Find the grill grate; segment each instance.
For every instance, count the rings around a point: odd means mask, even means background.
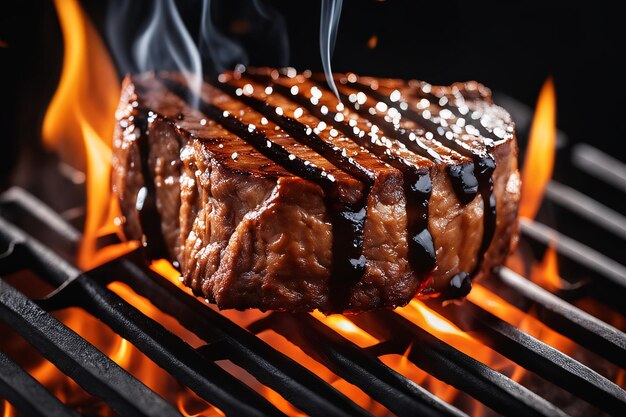
[[[4,354],[0,351],[0,393],[19,409],[24,411],[28,416],[47,417],[63,417],[67,416],[78,417],[78,414],[64,405],[40,384],[35,379],[13,362]]]
[[[269,329],[283,336],[340,377],[362,389],[369,396],[397,415],[467,415],[378,360],[378,356],[408,352],[407,359],[428,373],[477,399],[498,413],[523,416],[562,416],[567,415],[546,399],[441,340],[395,312],[381,311],[346,317],[382,342],[364,350],[308,314],[271,313],[244,329],[146,267],[137,250],[85,273],[68,262],[81,235],[54,211],[22,189],[14,188],[0,196],[0,247],[7,249],[0,257],[0,276],[27,269],[58,289],[43,299],[31,300],[0,278],[0,317],[61,370],[97,398],[101,398],[120,415],[182,415],[158,395],[49,313],[69,306],[80,307],[103,322],[199,396],[229,415],[284,415],[272,403],[215,363],[226,359],[244,369],[306,414],[317,416],[365,416],[369,413],[329,384],[255,335]],[[427,304],[498,353],[604,411],[616,415],[626,410],[626,392],[614,383],[583,364],[490,313],[467,300],[462,306]],[[621,368],[626,368],[626,334],[565,301],[569,293],[552,294],[509,269],[501,268],[496,278],[505,299],[513,304],[532,305],[543,323]],[[614,298],[626,291],[626,267],[596,251],[540,223],[525,221],[521,228],[526,239],[547,245],[558,235],[557,251],[598,274],[597,286],[610,288]],[[0,394],[27,415],[37,416],[73,416],[77,415],[0,351]],[[177,319],[180,324],[205,342],[197,350],[106,288],[113,281],[123,282],[140,295],[149,299],[159,310]],[[550,185],[547,197],[587,218],[599,206],[588,198],[578,199],[576,192],[554,182]],[[610,210],[610,217],[597,223],[622,238],[624,216]],[[28,222],[45,227],[51,235],[42,243],[17,226]],[[614,161],[601,169],[617,169]],[[592,152],[594,159],[602,158],[602,153]]]

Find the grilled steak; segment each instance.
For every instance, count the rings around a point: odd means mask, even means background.
[[[471,288],[471,279],[486,274],[503,261],[516,235],[516,215],[520,188],[514,127],[507,112],[492,103],[489,89],[473,81],[443,88],[419,82],[336,75],[340,102],[317,75],[286,70],[260,69],[225,73],[203,84],[201,91],[192,91],[181,74],[165,73],[130,76],[124,79],[114,143],[113,188],[121,204],[125,236],[142,241],[150,258],[165,257],[179,264],[185,284],[222,308],[342,312],[406,305],[414,296],[452,298],[463,297]]]

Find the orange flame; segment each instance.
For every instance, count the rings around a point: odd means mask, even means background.
[[[221,417],[226,415],[222,411],[216,408],[212,407],[209,409],[207,409],[205,404],[191,397],[182,395],[177,397],[176,404],[177,407],[184,417]]]
[[[85,129],[89,128],[103,145],[108,146],[113,133],[113,115],[117,104],[119,85],[115,70],[104,45],[76,0],[54,0],[62,29],[64,44],[64,57],[62,73],[58,88],[51,102],[44,119],[43,128],[44,143],[50,148],[61,154],[63,160],[80,169],[84,169],[85,162],[83,158],[84,152]]]
[[[519,216],[531,219],[535,217],[540,206],[546,186],[552,175],[554,163],[556,136],[556,105],[555,92],[553,80],[550,76],[545,82],[540,92],[532,125],[528,144],[526,158],[522,173],[522,197],[520,203]]]
[[[78,265],[87,270],[137,247],[137,242],[109,246],[101,250],[96,249],[98,237],[116,230],[113,219],[119,215],[119,208],[113,204],[110,191],[111,144],[114,122],[113,116],[118,100],[119,84],[113,64],[100,38],[76,0],[56,0],[55,4],[61,25],[65,48],[62,74],[58,88],[49,106],[44,119],[42,135],[45,145],[59,153],[64,161],[86,171],[87,199],[87,213],[82,241],[78,257]]]
[[[551,291],[553,291],[564,288],[564,283],[559,275],[558,260],[558,256],[556,251],[554,241],[548,247],[540,264],[532,269],[531,280],[537,284],[542,286]]]
[[[492,357],[493,352],[441,315],[429,308],[421,301],[413,299],[406,307],[395,309],[399,314],[430,333],[461,351],[485,363],[489,363]],[[405,359],[391,364],[396,365],[408,373],[402,373],[417,383],[425,386],[433,393],[446,402],[452,403],[460,393],[457,389],[421,370]],[[408,349],[405,356],[409,353]]]
[[[15,415],[15,410],[11,404],[7,401],[4,401],[3,404],[3,412],[2,417],[14,417]]]
[[[358,404],[376,415],[384,415],[385,409],[378,403],[374,401],[359,388],[338,377],[324,366],[306,354],[298,347],[280,335],[272,331],[265,331],[258,336],[279,351],[293,359],[310,370],[350,398]],[[361,329],[341,315],[324,316],[321,312],[313,312],[313,316],[360,346],[371,346],[379,341]],[[258,384],[253,387],[280,410],[289,416],[303,416],[306,415],[296,408],[278,393],[269,387]],[[181,275],[167,260],[152,261],[150,268],[189,294],[192,294],[190,289],[183,284],[179,279]],[[226,310],[221,313],[243,327],[267,315],[257,310],[236,311],[232,310]],[[170,323],[166,327],[170,330]]]
[[[112,154],[111,141],[113,135],[114,115],[119,93],[119,84],[113,64],[100,38],[76,0],[55,0],[65,45],[63,69],[59,85],[46,114],[42,133],[45,145],[59,153],[64,161],[86,172],[87,212],[83,238],[78,256],[78,265],[85,269],[94,267],[137,247],[137,242],[122,243],[99,248],[97,242],[98,238],[117,231],[114,220],[120,213],[110,191],[111,158]],[[187,415],[222,415],[218,410],[195,396],[126,340],[116,335],[97,320],[79,309],[69,309],[58,314],[62,321],[171,403],[180,405],[180,411]],[[70,379],[66,377],[48,361],[41,361],[30,373],[49,388],[59,399],[75,405],[87,394]],[[124,284],[114,282],[108,287],[147,315],[165,325],[189,343],[201,344],[199,339],[182,327],[172,318],[162,313],[146,299],[138,295]]]
[[[354,343],[361,347],[368,347],[376,344],[380,341],[366,332],[342,315],[338,314],[335,314],[327,316],[317,311],[310,314],[314,317],[329,327],[333,329]]]
[[[465,353],[474,357],[477,347],[482,345],[468,334],[457,327],[456,325],[428,307],[421,301],[413,299],[406,307],[396,309],[396,312],[429,332],[439,338],[454,346]]]
[[[518,327],[522,330],[557,349],[561,350],[563,353],[567,353],[573,344],[571,340],[554,331],[533,316],[520,310],[484,287],[476,283],[467,298],[473,303],[480,306],[503,320]]]

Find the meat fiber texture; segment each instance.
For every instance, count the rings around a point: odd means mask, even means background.
[[[149,258],[165,257],[178,264],[186,285],[221,308],[297,311],[350,312],[402,306],[415,297],[435,297],[446,293],[458,273],[475,271],[474,280],[489,274],[495,266],[502,264],[517,235],[516,215],[520,194],[520,181],[517,165],[517,148],[513,125],[507,112],[492,103],[490,90],[475,82],[459,83],[449,87],[437,87],[421,82],[358,77],[359,83],[375,84],[376,91],[411,106],[423,105],[434,114],[448,108],[435,100],[423,101],[424,90],[468,113],[464,123],[444,112],[448,124],[457,124],[463,131],[458,140],[473,149],[487,149],[497,164],[492,177],[496,205],[495,234],[483,256],[479,256],[484,230],[484,203],[480,193],[464,205],[454,191],[448,168],[472,162],[406,118],[393,120],[396,113],[347,82],[356,75],[337,76],[338,84],[347,98],[396,123],[396,127],[415,133],[426,146],[436,151],[441,158],[435,162],[411,151],[392,135],[383,139],[390,152],[428,170],[433,187],[428,203],[428,228],[434,243],[437,264],[427,278],[413,271],[408,254],[406,201],[402,173],[333,128],[333,120],[319,120],[311,112],[257,80],[238,73],[223,73],[219,79],[239,88],[238,93],[253,96],[281,109],[284,114],[315,130],[321,139],[335,144],[376,175],[370,193],[366,194],[367,214],[363,234],[363,254],[366,260],[365,272],[350,287],[340,308],[332,300],[333,267],[333,226],[324,189],[314,182],[293,174],[171,90],[164,79],[184,84],[184,77],[172,73],[128,75],[123,83],[115,130],[112,183],[123,213],[122,224],[127,238],[143,241]],[[261,114],[207,82],[203,86],[200,98],[233,116],[292,153],[335,176],[343,200],[356,201],[366,193],[364,184],[292,137]],[[334,109],[343,121],[371,136],[382,130],[347,103],[340,104],[332,93],[307,75],[285,76],[275,70],[257,70],[269,76],[274,86],[282,85],[318,106]],[[471,121],[482,124],[480,130],[465,128]],[[485,131],[498,133],[490,138],[481,136]],[[148,116],[139,126],[140,112]],[[470,114],[481,115],[479,121],[471,120]]]

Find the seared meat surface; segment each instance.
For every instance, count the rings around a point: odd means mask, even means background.
[[[336,75],[340,102],[317,75],[265,69],[225,73],[203,84],[202,91],[191,91],[182,75],[169,73],[135,75],[124,79],[114,141],[113,189],[120,201],[126,238],[143,240],[148,258],[167,258],[179,264],[186,285],[222,308],[300,311],[351,312],[405,305],[413,296],[459,298],[471,289],[471,280],[486,274],[503,261],[517,235],[516,215],[520,188],[514,127],[507,112],[492,103],[489,89],[473,81],[440,88],[423,82]]]

